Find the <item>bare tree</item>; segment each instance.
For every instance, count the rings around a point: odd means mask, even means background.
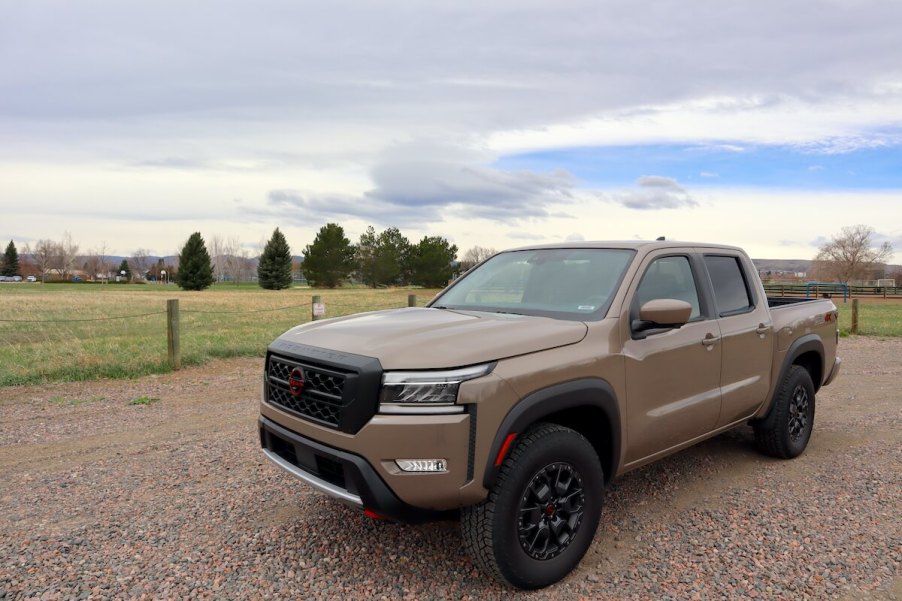
[[[79,250],[79,245],[74,242],[70,233],[66,231],[57,247],[57,268],[61,276],[65,279],[72,270]]]
[[[138,248],[133,253],[129,260],[128,260],[133,279],[145,279],[149,268],[148,250],[142,248]]]
[[[59,254],[57,250],[58,244],[52,240],[48,239],[41,239],[36,242],[33,250],[27,247],[25,251],[31,254],[37,267],[40,271],[42,282],[46,281],[46,277],[49,271],[53,268],[54,260]]]
[[[22,276],[37,275],[37,268],[34,261],[33,252],[29,244],[25,243],[19,255],[19,262],[20,272]]]
[[[108,252],[107,244],[104,240],[98,248],[89,250],[85,263],[85,270],[93,281],[99,276],[103,279],[109,278],[109,273],[113,268],[109,263],[107,256]]]
[[[867,225],[844,226],[840,233],[833,236],[830,241],[821,246],[814,260],[813,270],[825,279],[834,279],[839,282],[847,284],[851,281],[863,279],[869,270],[887,261],[893,254],[892,245],[887,241],[877,247],[874,239],[875,230]]]
[[[493,248],[487,248],[476,245],[468,250],[464,253],[460,263],[461,269],[463,271],[470,269],[478,263],[494,255],[497,251]]]
[[[222,243],[222,249],[224,257],[223,265],[224,273],[232,281],[237,285],[240,283],[242,275],[246,275],[250,270],[250,260],[249,251],[241,246],[240,241],[235,236]]]
[[[229,252],[225,249],[228,243],[221,235],[213,235],[207,241],[206,245],[210,255],[213,269],[214,279],[219,282],[223,281],[226,274],[226,256]]]

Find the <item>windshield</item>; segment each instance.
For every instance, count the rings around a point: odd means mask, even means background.
[[[575,249],[557,248],[503,252],[497,255],[467,273],[449,289],[430,303],[429,307],[521,314],[579,320],[597,320],[603,317],[635,251],[622,249]]]

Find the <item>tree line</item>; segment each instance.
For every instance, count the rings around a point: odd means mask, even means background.
[[[410,285],[429,287],[444,287],[461,264],[456,261],[458,248],[441,236],[425,236],[417,243],[412,243],[397,228],[391,227],[377,234],[375,228],[370,225],[355,245],[346,237],[343,227],[336,223],[328,223],[320,228],[313,241],[305,246],[300,271],[312,287],[335,288],[349,281],[356,281],[374,288],[387,286]],[[293,265],[291,249],[283,233],[277,227],[264,247],[257,266],[257,280],[262,288],[278,290],[290,287],[293,280]],[[211,286],[215,278],[212,259],[200,232],[194,232],[179,253],[179,268],[175,280],[181,288],[199,290]],[[472,258],[495,252],[476,246],[464,255],[474,262]]]
[[[446,284],[455,269],[470,266],[492,251],[477,246],[466,252],[461,263],[456,262],[457,246],[438,236],[426,236],[415,245],[394,226],[378,234],[371,225],[356,244],[352,244],[338,223],[328,223],[321,228],[312,242],[304,247],[302,264],[294,265],[291,249],[281,231],[277,227],[266,244],[257,262],[256,277],[263,288],[280,289],[289,287],[298,271],[312,286],[333,288],[350,281],[377,287],[409,284],[436,287]],[[253,273],[254,260],[235,237],[227,239],[214,234],[207,243],[198,231],[192,234],[180,250],[175,265],[150,256],[149,251],[140,248],[116,264],[105,242],[81,255],[80,247],[66,231],[61,240],[42,239],[23,246],[21,256],[12,239],[0,259],[0,275],[32,274],[45,279],[66,280],[82,277],[92,281],[115,279],[123,281],[172,281],[187,289],[204,289],[216,281],[241,282]]]
[[[394,226],[378,232],[370,225],[354,245],[345,235],[344,230],[338,223],[327,223],[318,232],[313,242],[305,246],[300,271],[312,286],[333,288],[349,281],[359,282],[374,288],[401,285],[443,287],[456,272],[462,272],[495,253],[495,249],[473,246],[457,261],[457,247],[441,236],[424,236],[418,243],[412,243]],[[217,280],[238,282],[253,272],[253,260],[236,238],[211,237],[209,247],[199,232],[193,233],[180,251],[177,266],[167,263],[161,258],[155,260],[141,247],[116,267],[110,260],[106,243],[90,250],[85,256],[79,255],[79,246],[67,231],[59,241],[44,239],[24,246],[21,255],[11,239],[0,259],[0,276],[13,276],[30,274],[67,280],[79,267],[93,279],[124,276],[125,281],[141,278],[152,281],[172,281],[187,289],[204,289]],[[865,225],[846,226],[819,248],[809,275],[821,280],[850,283],[881,270],[894,251],[889,242],[877,243],[875,229]],[[269,289],[282,289],[291,286],[294,268],[290,246],[281,231],[276,227],[259,258],[256,274],[259,285]]]
[[[110,252],[104,242],[97,248],[89,249],[86,254],[80,254],[80,246],[74,242],[69,232],[65,232],[61,240],[41,239],[31,244],[24,244],[21,254],[11,239],[0,261],[0,276],[34,275],[44,281],[48,278],[60,280],[69,280],[81,272],[92,280],[105,280],[120,278],[125,281],[131,281],[134,276],[153,280],[158,279],[164,274],[175,273],[175,267],[164,262],[161,257],[154,262],[145,249],[137,249],[131,257],[122,260],[117,266],[110,256]]]

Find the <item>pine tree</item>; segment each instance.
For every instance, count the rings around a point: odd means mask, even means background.
[[[404,268],[410,249],[410,244],[407,238],[402,235],[398,229],[393,227],[385,230],[377,236],[373,227],[369,226],[365,233],[361,235],[356,251],[357,275],[363,283],[374,288],[399,284],[404,278]]]
[[[198,231],[191,235],[180,253],[178,271],[176,277],[176,282],[183,290],[202,290],[212,285],[213,281],[211,258],[206,248],[203,238]]]
[[[377,247],[375,230],[372,226],[368,226],[366,232],[360,236],[356,249],[355,257],[357,273],[360,280],[365,284],[373,288],[377,288],[378,281],[376,273],[377,255]]]
[[[354,268],[355,248],[345,236],[343,228],[339,225],[334,223],[328,223],[320,229],[313,243],[305,247],[304,260],[302,268],[306,278],[312,286],[334,288],[340,285],[342,281],[349,275]]]
[[[385,285],[394,285],[403,283],[406,278],[406,266],[409,262],[409,257],[411,250],[410,241],[396,228],[392,227],[383,231],[378,237],[377,242],[376,277],[379,282]]]
[[[289,288],[292,283],[292,258],[290,248],[283,234],[276,228],[273,233],[271,239],[267,242],[259,260],[257,271],[259,285],[265,289],[277,290]]]
[[[13,276],[20,275],[19,270],[20,269],[18,252],[13,241],[11,239],[3,256],[2,263],[0,263],[0,275],[7,276]]]
[[[433,236],[435,237],[425,237],[415,246],[411,247],[410,260],[411,280],[413,284],[428,287],[444,287],[450,279],[453,271],[451,264],[455,259],[458,249],[456,245],[452,245],[443,237]]]
[[[120,264],[118,269],[118,273],[121,274],[124,272],[125,281],[131,281],[131,270],[129,265],[126,259],[123,259]]]

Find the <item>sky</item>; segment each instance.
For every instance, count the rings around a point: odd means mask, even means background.
[[[339,222],[353,242],[368,228],[397,227],[414,242],[427,235],[443,235],[463,251],[475,245],[496,248],[579,240],[674,239],[743,245],[754,258],[808,259],[845,225],[873,226],[876,242],[890,241],[902,263],[902,5],[898,0],[575,1],[494,0],[490,2],[356,1],[91,1],[0,0],[0,239],[22,246],[69,233],[83,252],[175,254],[192,232],[236,240],[254,255],[277,226],[298,255],[326,222]]]

